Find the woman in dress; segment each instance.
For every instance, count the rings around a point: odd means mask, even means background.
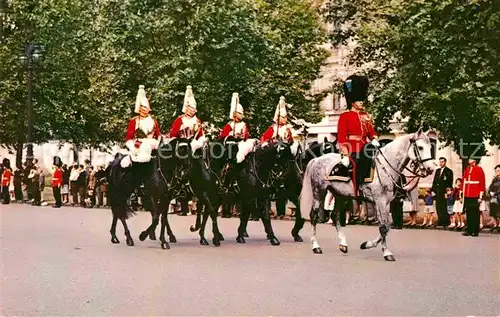
[[[494,231],[500,232],[500,164],[495,167],[495,176],[492,181],[488,189],[488,191],[490,198],[490,215],[495,221],[494,227],[491,230],[491,232],[496,232]]]

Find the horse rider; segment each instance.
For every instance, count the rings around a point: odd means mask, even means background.
[[[196,116],[197,108],[196,102],[191,85],[188,85],[186,89],[182,110],[183,114],[176,118],[172,125],[170,132],[170,138],[189,138],[193,137],[197,140],[204,136],[204,132],[201,124],[201,120]]]
[[[247,125],[243,120],[244,116],[244,110],[243,106],[239,102],[239,94],[235,92],[232,97],[229,116],[232,120],[226,124],[221,132],[217,138],[220,140],[227,140],[228,138],[232,138],[232,142],[246,141],[249,137],[249,133]],[[225,188],[228,184],[226,183],[231,180],[233,176],[237,174],[238,170],[238,164],[231,159],[232,155],[229,152],[228,160],[223,171],[222,180],[222,184]],[[238,185],[233,183],[232,187],[236,187]]]
[[[233,93],[232,98],[230,112],[230,116],[231,121],[226,124],[221,132],[218,137],[219,140],[228,137],[232,137],[236,139],[242,140],[246,141],[249,137],[249,134],[247,124],[243,121],[244,115],[244,110],[243,106],[239,102],[239,93]]]
[[[125,143],[130,152],[130,157],[126,156],[121,163],[122,167],[130,166],[131,162],[130,161],[143,163],[151,161],[151,154],[152,150],[157,148],[159,143],[158,139],[161,135],[158,123],[150,114],[151,108],[148,99],[147,99],[144,85],[140,85],[137,95],[134,112],[139,115],[131,119],[128,124],[125,140]]]
[[[270,126],[263,134],[260,139],[261,143],[272,141],[280,138],[282,140],[288,143],[293,143],[293,128],[288,123],[288,118],[286,106],[285,97],[281,95],[273,120],[275,123]]]
[[[367,97],[367,92],[369,84],[368,79],[364,76],[350,75],[344,83],[343,88],[348,110],[341,114],[338,121],[338,127],[337,140],[341,153],[341,164],[348,168],[350,161],[353,165],[353,173],[354,195],[357,196],[359,187],[364,182],[369,182],[368,174],[371,168],[371,159],[366,157],[364,149],[370,139],[372,145],[376,147],[380,147],[372,118],[365,110],[364,103]],[[334,175],[334,171],[338,169],[334,167],[327,178],[327,180],[331,180]]]
[[[194,137],[195,140],[200,140],[201,142],[195,142],[193,146],[197,147],[200,146],[204,137],[204,133],[200,119],[196,115],[197,109],[197,105],[191,85],[187,85],[182,110],[183,114],[177,117],[174,121],[171,128],[169,136],[171,138],[188,138]],[[187,216],[189,207],[188,204],[188,199],[183,197],[184,198],[180,198],[181,206],[181,213],[178,215]]]

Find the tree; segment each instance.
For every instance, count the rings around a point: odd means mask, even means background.
[[[329,19],[340,18],[340,30],[331,34],[333,42],[341,42],[352,38],[358,43],[351,58],[357,65],[364,66],[371,79],[374,94],[373,109],[379,124],[384,124],[397,111],[410,118],[408,128],[411,132],[421,125],[437,129],[441,140],[453,145],[461,157],[465,158],[472,154],[479,155],[484,154],[483,140],[489,140],[494,144],[500,144],[500,65],[497,61],[500,51],[500,7],[492,0],[477,1],[431,0],[409,1],[356,1],[330,0]],[[332,11],[339,7],[345,10]]]

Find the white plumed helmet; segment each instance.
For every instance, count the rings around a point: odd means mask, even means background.
[[[140,109],[140,106],[146,107],[149,110],[151,110],[149,102],[146,96],[145,87],[144,85],[139,85],[139,89],[136,98],[135,109],[135,113],[139,113]]]
[[[233,119],[234,112],[240,113],[242,115],[244,114],[244,110],[243,106],[239,103],[239,94],[237,93],[233,93],[231,102],[229,118],[232,119]]]
[[[196,110],[197,109],[196,105],[196,101],[194,97],[194,94],[192,90],[192,86],[190,85],[189,84],[186,88],[182,111],[184,113],[186,113],[186,109],[188,105],[192,108]]]
[[[275,112],[274,119],[273,117],[274,122],[278,122],[278,117],[285,117],[287,116],[287,112],[285,98],[284,96],[281,96]]]

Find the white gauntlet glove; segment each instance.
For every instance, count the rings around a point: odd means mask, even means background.
[[[349,157],[347,156],[343,156],[341,160],[341,163],[346,167],[348,167],[350,163]]]
[[[371,142],[372,145],[378,148],[379,146],[380,148],[380,144],[377,139],[373,139]]]

